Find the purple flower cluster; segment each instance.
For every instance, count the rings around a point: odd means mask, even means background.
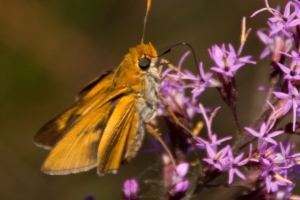
[[[210,57],[214,63],[209,72],[204,71],[203,62],[199,63],[197,75],[182,69],[183,62],[190,52],[184,54],[177,67],[165,60],[161,62],[170,66],[161,75],[164,79],[161,84],[161,92],[169,105],[161,104],[156,114],[167,122],[168,132],[168,145],[178,165],[174,168],[169,158],[163,163],[164,173],[165,199],[180,199],[184,197],[189,198],[199,195],[203,188],[222,187],[239,187],[245,190],[239,198],[246,197],[250,199],[299,199],[299,196],[292,194],[300,175],[300,153],[296,152],[295,146],[290,139],[281,140],[284,133],[299,134],[299,123],[297,119],[300,115],[300,4],[299,0],[287,1],[283,14],[279,9],[270,8],[268,0],[265,0],[265,7],[255,12],[252,17],[263,11],[268,11],[271,15],[267,22],[268,28],[257,31],[258,38],[266,45],[259,58],[270,58],[271,68],[269,80],[268,92],[262,111],[254,122],[245,127],[240,126],[239,119],[236,109],[238,91],[236,85],[235,78],[239,69],[248,64],[256,65],[251,56],[242,56],[242,50],[250,30],[242,32],[240,45],[237,52],[232,44],[213,45],[208,51]],[[220,107],[213,110],[205,107],[199,102],[199,98],[207,88],[216,88],[222,99],[230,109],[239,135],[233,140],[233,136],[218,138],[219,133],[214,133],[212,122]],[[127,199],[136,199],[138,190],[136,182],[132,183],[127,179],[123,192]],[[199,167],[192,180],[185,177],[189,169],[195,167]],[[224,174],[229,179],[224,183],[217,183],[211,184],[215,179]],[[293,117],[286,125],[279,124],[291,113]],[[193,126],[193,122],[200,113],[204,120]],[[178,119],[174,120],[167,108],[171,109]],[[207,131],[207,135],[199,134],[205,125]],[[160,149],[161,156],[166,160],[166,153]],[[190,161],[193,165],[189,163],[190,155],[194,155],[196,160]],[[194,185],[191,189],[189,185]]]

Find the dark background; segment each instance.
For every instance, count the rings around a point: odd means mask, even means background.
[[[25,0],[0,0],[0,139],[0,199],[82,199],[86,196],[93,195],[98,199],[121,199],[121,189],[125,179],[134,177],[142,184],[142,199],[158,199],[162,190],[160,161],[159,154],[140,152],[130,165],[122,166],[117,175],[109,175],[98,177],[95,169],[88,172],[65,176],[49,176],[40,172],[40,167],[49,152],[35,146],[31,139],[41,126],[66,108],[72,103],[77,92],[88,82],[106,70],[115,68],[122,60],[128,49],[141,41],[146,0],[107,1],[93,0]],[[264,6],[264,0],[184,0],[153,0],[146,30],[145,42],[150,41],[158,49],[180,42],[189,42],[195,50],[198,61],[203,61],[206,72],[212,65],[207,50],[212,44],[232,43],[238,50],[242,16],[247,16],[247,27],[254,28],[244,48],[243,55],[252,54],[259,65],[247,65],[237,73],[237,81],[239,92],[238,114],[243,126],[250,125],[260,110],[266,94],[255,89],[260,85],[266,85],[268,81],[268,60],[259,61],[258,56],[264,47],[255,35],[257,29],[266,26],[267,12],[262,13],[251,19],[250,14]],[[220,135],[235,135],[233,119],[228,109],[221,101],[218,94],[214,89],[209,89],[200,99],[205,106],[215,107],[221,104],[222,108],[216,118],[213,130]],[[183,45],[164,57],[176,65],[180,57],[188,48]],[[190,56],[183,67],[197,71]],[[212,193],[206,197],[212,199],[216,195],[225,194],[225,190],[220,193]],[[275,7],[281,0],[273,0],[271,6]]]

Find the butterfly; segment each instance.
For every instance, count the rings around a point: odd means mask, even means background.
[[[170,48],[158,56],[157,52],[151,43],[145,44],[143,42],[146,21],[152,0],[147,0],[147,9],[144,21],[144,29],[141,44],[131,48],[117,68],[106,72],[92,81],[80,91],[74,104],[42,127],[33,138],[33,142],[38,146],[47,149],[52,149],[42,166],[42,171],[47,174],[54,175],[62,175],[81,172],[97,167],[97,174],[102,175],[108,173],[116,173],[120,164],[129,163],[137,153],[141,146],[146,130],[154,136],[161,144],[164,148],[175,167],[175,161],[170,151],[167,146],[156,131],[147,123],[155,117],[157,105],[160,102],[164,104],[172,119],[189,134],[192,135],[189,129],[180,123],[178,119],[170,108],[167,102],[159,92],[161,84],[165,77],[161,78],[160,75],[161,68],[157,67],[157,58],[169,52]]]
[[[43,126],[34,137],[34,143],[38,146],[48,149],[51,149],[50,153],[42,167],[42,171],[47,174],[56,175],[74,173],[88,170],[92,168],[97,167],[98,174],[115,173],[119,167],[120,163],[128,163],[136,154],[142,143],[145,133],[145,123],[149,122],[155,115],[156,108],[159,101],[158,94],[160,87],[160,78],[158,70],[156,66],[157,52],[150,42],[149,44],[140,44],[130,49],[128,54],[126,54],[124,59],[115,70],[106,72],[91,82],[81,90],[77,97],[77,101],[69,108]]]

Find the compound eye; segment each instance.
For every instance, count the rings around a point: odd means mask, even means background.
[[[140,59],[138,64],[139,64],[140,69],[145,70],[149,68],[151,62],[150,59],[149,59],[145,57],[144,57]]]

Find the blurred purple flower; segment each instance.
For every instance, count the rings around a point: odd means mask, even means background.
[[[273,163],[269,163],[271,164],[267,166],[261,175],[261,176],[265,181],[268,193],[269,192],[277,192],[278,190],[278,186],[285,186],[288,184],[292,184],[292,182],[284,177],[279,175],[287,169],[282,167],[278,167]]]
[[[183,63],[184,61],[190,53],[190,51],[188,51],[185,53],[184,54],[180,59],[178,65],[178,69],[180,72]]]
[[[292,82],[288,82],[288,94],[280,92],[273,92],[274,95],[281,99],[286,100],[286,102],[283,111],[283,115],[285,115],[293,106],[293,131],[295,131],[296,117],[296,111],[299,106],[300,102],[300,95],[297,89],[290,83]]]
[[[293,2],[289,1],[286,5],[283,15],[278,11],[274,12],[273,11],[274,17],[269,18],[269,22],[270,21],[275,24],[276,24],[277,28],[272,31],[271,31],[270,35],[271,35],[275,34],[283,29],[284,29],[287,31],[291,30],[291,28],[295,26],[300,24],[300,20],[297,16],[299,13],[299,9]],[[291,13],[291,6],[295,7],[294,8],[294,12]]]
[[[277,154],[277,155],[279,154],[278,158],[280,158],[281,164],[283,164],[284,167],[290,167],[293,171],[293,168],[292,167],[299,164],[299,161],[300,153],[293,153],[293,152],[295,145],[290,142],[292,141],[287,140],[283,142],[280,142],[280,148]]]
[[[277,146],[278,145],[273,145],[268,148],[267,149],[268,144],[266,143],[263,145],[262,146],[259,151],[259,155],[260,153],[261,157],[268,158],[270,158],[272,161],[275,157],[275,155],[273,154]]]
[[[260,59],[262,59],[266,57],[272,52],[274,51],[274,39],[270,37],[262,31],[260,30],[256,32],[258,33],[257,34],[259,38],[266,46],[265,48],[260,55]]]
[[[213,73],[205,73],[203,68],[203,64],[204,63],[200,62],[199,67],[200,77],[202,77],[197,79],[199,80],[194,80],[194,84],[193,88],[194,88],[191,92],[193,96],[193,101],[195,101],[202,93],[205,89],[205,88],[210,87],[219,87],[220,85],[220,83],[212,78]]]
[[[176,184],[183,181],[183,179],[187,173],[189,168],[189,163],[185,163],[187,162],[183,163],[180,163],[180,164],[176,166],[176,171],[174,171],[172,179],[172,184]]]
[[[287,3],[283,14],[280,13],[279,10],[274,9],[269,7],[268,2],[269,1],[265,0],[266,4],[266,8],[261,9],[252,14],[251,18],[260,12],[267,10],[273,14],[273,17],[269,18],[269,21],[273,23],[274,24],[273,28],[270,33],[270,36],[274,35],[281,31],[286,34],[291,35],[292,35],[292,28],[300,24],[299,13],[299,8],[297,4],[291,1]],[[293,6],[294,10],[295,11],[291,12],[291,6]]]
[[[258,30],[257,33],[258,37],[266,46],[265,48],[260,55],[260,59],[262,59],[268,56],[268,55],[272,53],[277,57],[279,56],[279,51],[285,52],[289,52],[292,49],[293,45],[293,40],[294,39],[285,37],[284,34],[278,34],[271,36],[270,36],[262,31],[263,30]],[[280,60],[278,59],[272,59],[278,61]],[[270,23],[270,27],[272,27]]]
[[[123,195],[125,200],[137,200],[138,198],[138,185],[136,181],[137,180],[131,179],[129,179],[124,182],[123,191]]]
[[[267,191],[270,192],[270,191],[273,192],[277,192],[278,190],[278,186],[285,186],[286,184],[286,183],[279,180],[275,178],[274,179],[274,174],[272,173],[268,174],[265,177],[265,182],[267,187]]]
[[[277,190],[276,196],[275,198],[279,200],[279,199],[282,200],[288,200],[297,199],[299,200],[300,198],[299,196],[292,197],[292,191],[296,185],[296,184],[292,183],[294,184],[289,184],[285,186],[280,186],[280,184]]]
[[[84,200],[97,200],[92,196],[91,195],[86,197],[85,198]]]
[[[188,171],[189,167],[189,163],[180,163],[180,164],[176,166],[176,169],[173,174],[172,179],[172,184],[171,188],[170,193],[173,198],[171,199],[181,199],[181,197],[183,197],[188,187],[189,183],[189,181],[188,180],[184,180],[184,178],[186,175]]]
[[[291,81],[294,80],[300,80],[300,75],[299,58],[299,54],[294,51],[293,50],[291,55],[286,53],[282,52],[281,53],[287,56],[292,57],[292,62],[289,68],[279,62],[277,62],[278,65],[282,71],[286,74],[284,78]]]
[[[281,162],[279,163],[283,163],[285,165],[283,166],[288,166],[288,164],[290,164],[289,156],[291,148],[290,150],[290,142],[286,147],[285,149],[282,142],[280,142],[280,149],[281,150],[280,154],[281,152],[280,156],[278,156],[280,159],[281,160],[277,159]]]
[[[172,196],[180,196],[180,197],[184,195],[188,187],[189,183],[189,182],[190,181],[186,180],[185,181],[175,184],[174,187],[173,186],[171,190],[170,193]]]

